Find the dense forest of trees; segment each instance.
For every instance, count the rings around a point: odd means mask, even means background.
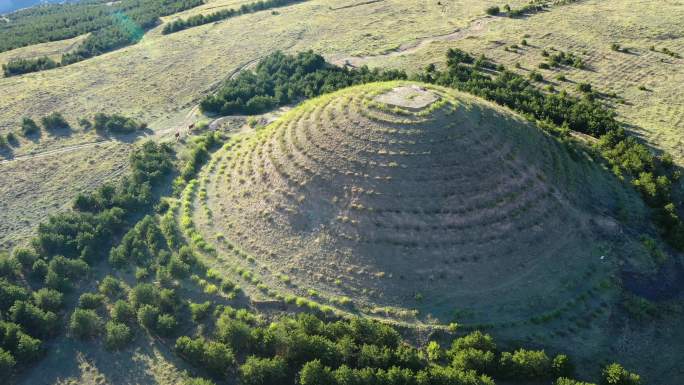
[[[99,0],[89,0],[72,4],[57,4],[20,11],[10,15],[10,22],[0,24],[0,52],[19,47],[49,41],[60,40],[90,33],[83,43],[73,51],[64,55],[59,63],[45,57],[13,60],[3,66],[5,76],[9,76],[49,69],[76,62],[135,43],[141,39],[145,31],[155,26],[160,22],[159,17],[168,15],[203,4],[203,0],[124,0],[112,3]]]
[[[5,379],[14,371],[28,366],[44,354],[43,341],[60,332],[59,321],[64,311],[64,294],[74,289],[82,279],[88,278],[90,274],[90,265],[107,256],[107,245],[112,245],[116,238],[126,227],[126,220],[134,211],[147,207],[153,202],[152,188],[156,185],[171,171],[173,152],[169,146],[148,142],[133,151],[131,158],[131,173],[118,185],[105,185],[93,193],[79,196],[76,202],[74,211],[53,215],[38,227],[37,234],[27,247],[16,248],[12,254],[0,253],[0,375]],[[72,315],[70,323],[75,333],[81,336],[88,335],[87,328],[100,327],[91,310]],[[98,295],[81,296],[80,306],[84,308],[96,308],[101,301]],[[116,332],[121,330],[109,328]]]
[[[304,385],[493,385],[499,379],[512,383],[546,383],[560,385],[592,385],[572,379],[575,369],[569,358],[562,354],[550,356],[543,350],[529,350],[522,348],[512,351],[499,351],[491,336],[478,331],[456,338],[445,349],[435,340],[420,349],[406,344],[394,327],[358,317],[347,320],[326,320],[305,312],[295,317],[283,317],[276,322],[264,322],[255,314],[218,305],[214,309],[214,336],[197,337],[181,336],[176,340],[175,349],[178,354],[192,364],[205,370],[212,379],[225,380],[237,372],[239,385],[297,384]],[[639,376],[614,363],[604,367],[600,384],[640,385],[641,380]],[[204,380],[203,384],[212,384],[210,380]],[[197,322],[198,326],[204,327],[204,322]]]
[[[307,0],[260,0],[255,2],[241,5],[238,9],[231,8],[219,11],[206,15],[202,14],[192,16],[186,19],[179,19],[165,25],[162,32],[164,34],[168,34],[187,29],[193,27],[218,21],[230,18],[237,16],[289,5],[305,1]]]
[[[234,79],[227,81],[216,94],[206,97],[200,104],[202,111],[215,114],[258,114],[301,99],[312,97],[353,85],[377,81],[406,79],[407,75],[403,71],[391,70],[381,71],[376,69],[370,70],[365,67],[358,69],[349,69],[332,66],[326,63],[323,57],[310,51],[288,56],[278,51],[261,60],[254,72],[244,71]]]

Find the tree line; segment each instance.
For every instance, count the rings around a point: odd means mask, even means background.
[[[164,34],[169,34],[190,28],[223,20],[237,16],[280,7],[302,2],[307,0],[259,0],[259,1],[242,5],[236,9],[232,8],[211,13],[206,15],[202,14],[195,15],[185,19],[179,19],[166,24],[161,32]]]
[[[146,31],[159,24],[161,16],[165,16],[201,5],[204,0],[124,0],[111,4],[100,1],[87,1],[82,3],[45,6],[26,11],[26,14],[19,12],[10,22],[0,26],[0,37],[7,38],[5,50],[46,41],[59,40],[90,33],[86,39],[72,52],[65,53],[59,62],[46,57],[11,60],[3,66],[4,76],[11,76],[59,67],[80,61],[136,43],[140,40]]]
[[[435,384],[456,385],[494,385],[496,380],[518,383],[552,383],[558,385],[592,385],[574,379],[574,365],[566,355],[549,356],[545,351],[520,348],[512,351],[500,351],[491,335],[476,331],[451,340],[444,349],[435,339],[424,346],[416,347],[407,344],[392,326],[362,318],[343,320],[326,320],[309,313],[282,317],[273,322],[265,322],[257,315],[217,304],[214,311],[213,335],[181,336],[176,340],[175,351],[191,364],[203,369],[211,379],[223,380],[237,376],[239,385],[291,384],[308,385],[431,385]],[[614,362],[604,367],[600,376],[600,384],[641,385],[640,377]],[[207,379],[193,383],[210,384],[214,383]]]
[[[406,73],[398,70],[369,70],[366,66],[359,69],[349,69],[328,65],[323,57],[310,51],[289,56],[279,51],[269,55],[259,62],[254,72],[248,71],[240,73],[237,77],[226,82],[215,95],[208,96],[201,101],[200,106],[203,112],[226,115],[235,114],[259,114],[301,99],[313,97],[353,85],[377,81],[407,79]]]

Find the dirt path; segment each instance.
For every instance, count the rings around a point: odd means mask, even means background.
[[[339,10],[352,8],[367,5],[384,1],[385,0],[368,0],[370,1],[365,1],[360,3],[343,6],[335,8],[330,8],[331,11],[335,11]]]
[[[365,64],[372,59],[389,58],[403,56],[413,54],[425,47],[434,42],[452,41],[464,39],[468,37],[481,35],[485,30],[486,25],[500,18],[486,16],[475,19],[466,27],[447,34],[438,35],[418,38],[414,42],[403,44],[398,48],[381,54],[362,56],[352,56],[332,59],[332,63],[339,66],[344,66],[359,67]]]
[[[114,141],[112,140],[103,139],[100,140],[73,145],[63,147],[55,149],[40,152],[17,156],[9,159],[0,160],[0,165],[14,162],[39,158],[63,153],[67,153],[99,145]]]

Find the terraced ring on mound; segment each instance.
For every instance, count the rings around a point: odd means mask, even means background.
[[[639,198],[596,164],[572,151],[510,111],[465,94],[433,86],[408,82],[393,82],[357,86],[308,101],[247,139],[233,142],[217,153],[200,177],[199,196],[194,199],[192,221],[200,238],[211,243],[218,269],[243,278],[246,293],[304,297],[342,309],[410,321],[450,322],[455,318],[463,324],[513,326],[543,317],[577,316],[586,312],[601,313],[601,308],[615,293],[604,285],[620,263],[618,259],[642,252],[640,243],[629,241],[612,215],[621,210],[644,212]]]

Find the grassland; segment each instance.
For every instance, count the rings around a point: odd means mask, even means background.
[[[429,63],[443,64],[440,53],[451,47],[457,47],[476,54],[483,54],[512,70],[524,73],[535,70],[543,74],[549,85],[574,92],[578,82],[590,82],[599,90],[606,93],[615,93],[625,103],[615,103],[619,116],[641,137],[656,149],[662,149],[672,153],[680,164],[684,161],[684,150],[680,135],[684,122],[683,89],[681,85],[684,80],[683,59],[670,56],[662,52],[663,48],[680,54],[684,53],[684,29],[680,21],[684,15],[684,6],[678,1],[651,2],[643,1],[608,1],[590,0],[560,7],[525,18],[486,17],[460,32],[459,38],[446,41],[432,40],[421,46],[406,53],[370,57],[359,60],[355,58],[341,58],[372,66],[390,66],[416,71]],[[541,55],[544,50],[552,54],[559,51],[578,54],[587,65],[587,69],[568,67],[546,70],[539,69],[538,65],[547,59]],[[614,51],[611,47],[611,43],[616,43],[629,52]],[[564,74],[569,81],[563,82],[556,79],[559,74]],[[516,63],[520,63],[521,69],[514,68]],[[528,42],[527,47],[521,43],[523,39]]]
[[[608,98],[631,129],[655,148],[669,150],[681,165],[684,161],[681,131],[684,127],[683,60],[650,50],[651,46],[684,54],[684,6],[681,1],[587,0],[520,19],[484,16],[484,8],[499,1],[447,1],[389,0],[355,6],[359,1],[316,0],[277,10],[279,14],[257,13],[164,36],[160,26],[149,32],[139,44],[59,69],[0,80],[0,134],[15,131],[22,116],[40,117],[53,111],[61,111],[76,129],[69,135],[46,135],[35,141],[20,139],[20,146],[1,154],[0,173],[4,178],[0,193],[0,248],[20,243],[46,214],[66,208],[77,192],[93,188],[121,175],[133,138],[92,144],[104,138],[77,128],[76,119],[100,112],[118,112],[149,122],[155,138],[166,137],[199,117],[193,109],[199,99],[224,79],[274,50],[298,51],[311,48],[336,62],[417,70],[432,62],[442,66],[446,49],[456,47],[487,56],[522,74],[535,69],[544,75],[548,85],[574,92],[579,82],[589,81],[600,91],[617,94],[618,98]],[[614,267],[598,269],[579,286],[575,285],[593,265],[584,265],[582,255],[569,257],[566,267],[540,265],[549,275],[531,283],[532,287],[559,287],[558,300],[567,302],[580,297],[566,318],[554,319],[539,327],[532,322],[502,326],[520,319],[518,312],[546,316],[556,308],[528,297],[519,309],[507,307],[502,302],[496,309],[512,317],[492,320],[482,310],[441,304],[437,299],[447,282],[424,280],[425,287],[406,289],[399,287],[394,299],[382,294],[391,269],[369,269],[367,265],[355,264],[350,272],[323,263],[316,275],[301,280],[314,261],[298,260],[294,272],[276,265],[271,254],[257,260],[259,240],[249,240],[252,228],[234,234],[224,216],[230,208],[220,202],[229,181],[217,181],[223,166],[237,162],[228,150],[216,155],[214,169],[205,169],[192,198],[192,214],[204,239],[221,246],[220,236],[234,238],[251,253],[231,257],[228,249],[219,249],[222,258],[243,268],[223,271],[235,278],[255,300],[270,300],[280,295],[289,301],[298,298],[342,311],[350,311],[352,297],[361,311],[380,318],[436,325],[454,318],[466,324],[497,323],[496,334],[516,342],[541,342],[553,349],[568,351],[568,347],[584,352],[580,366],[610,354],[632,367],[643,367],[647,379],[666,372],[672,379],[684,374],[676,363],[682,352],[677,346],[663,352],[663,347],[684,339],[678,319],[646,325],[627,320],[615,305],[618,290],[605,280],[615,275]],[[125,378],[111,361],[122,358],[80,345],[39,365],[23,383],[54,382],[59,376],[67,383],[178,383],[183,375],[169,370],[162,353],[152,345],[135,352],[136,370]],[[587,68],[538,69],[543,50],[555,50],[578,54],[587,64]],[[0,64],[14,57],[62,53],[83,37],[0,53]],[[163,19],[167,21],[238,5],[247,1],[213,0],[200,7]],[[622,254],[610,244],[598,244],[587,258]],[[245,168],[256,158],[255,148],[238,151]],[[312,199],[294,194],[292,205],[310,205]],[[521,261],[520,271],[536,277],[530,261]],[[612,42],[628,48],[630,53],[611,50]],[[574,279],[554,278],[573,268]],[[238,186],[236,200],[255,199],[241,196],[244,187]],[[302,179],[307,167],[290,171]],[[582,289],[593,290],[586,301]],[[423,279],[435,272],[419,271]],[[562,72],[569,81],[555,79]],[[76,352],[82,351],[89,357],[81,359]],[[512,7],[528,1],[510,1]],[[199,197],[205,187],[206,202]],[[397,306],[405,300],[413,306]]]

